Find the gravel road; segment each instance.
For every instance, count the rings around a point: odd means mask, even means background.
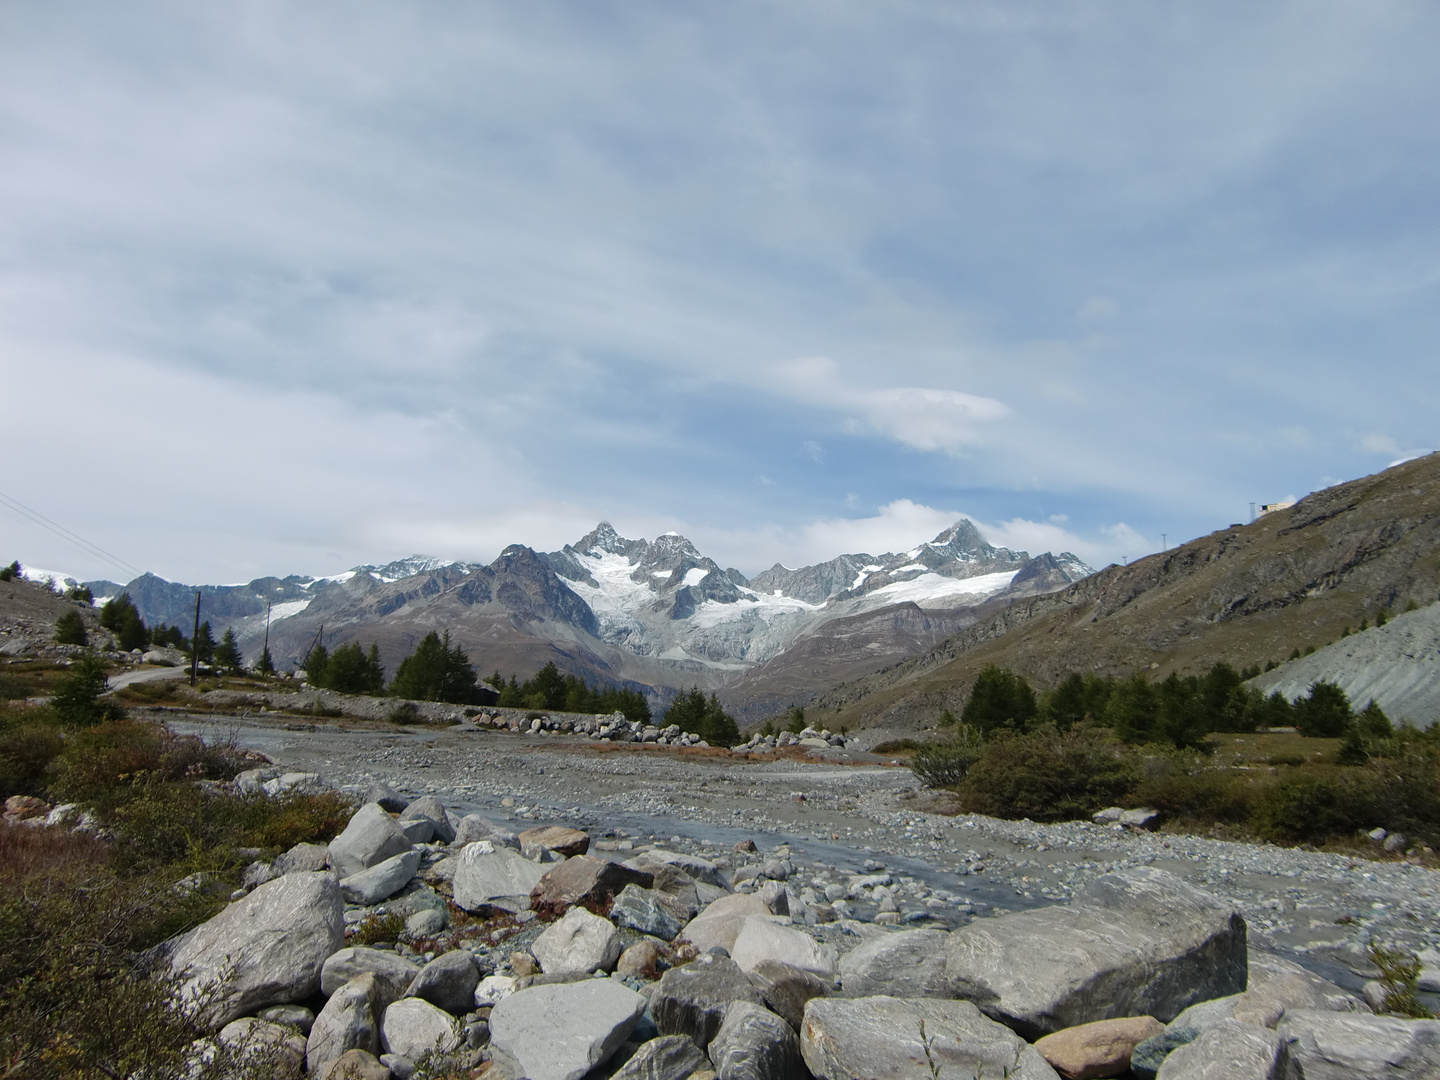
[[[1138,833],[1080,822],[1049,825],[923,812],[918,806],[928,801],[909,771],[868,755],[840,752],[840,760],[748,760],[742,757],[681,755],[667,748],[599,744],[566,737],[520,735],[460,729],[383,730],[197,717],[170,719],[176,731],[229,739],[266,754],[278,765],[319,773],[337,787],[362,787],[378,779],[410,797],[431,793],[464,812],[476,810],[519,829],[534,823],[565,822],[591,831],[600,850],[622,850],[652,842],[725,859],[733,869],[757,858],[731,853],[736,841],[753,840],[763,856],[780,846],[796,867],[791,883],[817,910],[832,904],[838,916],[870,924],[879,910],[894,910],[903,923],[955,926],[973,918],[1065,901],[1092,878],[1126,866],[1155,865],[1236,903],[1247,918],[1252,946],[1284,954],[1353,989],[1375,973],[1364,953],[1370,939],[1416,951],[1440,945],[1440,873],[1412,865],[1165,833]]]

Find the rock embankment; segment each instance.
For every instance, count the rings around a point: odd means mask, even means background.
[[[807,889],[795,889],[789,852],[737,845],[738,868],[666,847],[600,839],[560,822],[515,833],[482,814],[455,815],[434,796],[407,801],[378,786],[329,846],[303,845],[247,871],[248,886],[216,917],[168,945],[167,963],[222,1043],[266,1060],[275,1076],[398,1078],[483,1067],[490,1080],[802,1078],[1102,1077],[1415,1078],[1440,1076],[1440,1022],[1373,1015],[1366,1002],[1287,960],[1251,949],[1239,909],[1157,867],[1131,867],[1093,879],[1066,904],[977,920],[953,930],[844,919]],[[290,787],[319,782],[303,774],[288,774]]]

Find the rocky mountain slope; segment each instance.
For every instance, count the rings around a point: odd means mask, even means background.
[[[1196,672],[1221,659],[1239,666],[1287,658],[1293,650],[1324,646],[1365,619],[1373,622],[1380,610],[1401,611],[1411,602],[1428,607],[1440,592],[1440,455],[1431,455],[1317,493],[1248,525],[1228,528],[1125,566],[1113,566],[1056,592],[1003,605],[921,655],[834,689],[816,700],[825,726],[926,727],[946,707],[959,711],[980,668],[992,663],[1018,670],[1042,687],[1053,685],[1069,671],[1094,671],[1121,677],[1145,669],[1161,679],[1172,671]]]
[[[529,674],[548,661],[582,677],[652,690],[661,701],[691,684],[718,691],[744,715],[802,701],[829,685],[912,655],[973,621],[972,610],[1000,598],[1026,597],[1068,585],[1091,571],[1071,553],[1030,555],[987,544],[971,522],[962,520],[929,542],[900,553],[843,555],[825,564],[792,570],[778,565],[750,580],[734,568],[722,568],[678,533],[637,540],[623,538],[606,522],[558,552],[542,553],[514,544],[487,566],[415,558],[326,577],[261,578],[242,586],[200,586],[202,613],[217,634],[233,627],[248,655],[258,653],[268,617],[272,653],[281,668],[298,663],[321,633],[328,647],[350,640],[375,641],[389,670],[430,630],[447,630],[482,669]],[[189,631],[196,589],[147,574],[124,586],[148,623],[165,622]],[[102,599],[122,590],[113,582],[89,584]]]

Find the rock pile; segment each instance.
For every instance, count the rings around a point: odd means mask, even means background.
[[[1123,1076],[1150,1078],[1419,1078],[1440,1076],[1440,1022],[1373,1015],[1366,1003],[1291,962],[1248,950],[1245,921],[1234,907],[1158,868],[1134,867],[1096,879],[1069,904],[976,920],[956,930],[888,928],[882,920],[835,933],[788,884],[792,871],[782,853],[727,871],[714,861],[661,848],[593,853],[587,833],[557,824],[514,834],[476,814],[456,820],[434,796],[399,807],[393,792],[376,792],[328,846],[302,845],[246,875],[255,885],[219,915],[168,945],[166,956],[182,993],[216,1031],[215,1043],[264,1057],[274,1075],[388,1078],[484,1067],[488,1080],[579,1080],[588,1076],[635,1080],[715,1080],[1008,1077],[1029,1080]],[[371,932],[387,918],[394,932],[386,939]]]
[[[758,732],[752,734],[748,740],[733,748],[738,751],[762,750],[795,746],[815,749],[836,748],[846,748],[849,744],[845,737],[825,729],[818,730],[807,726],[799,734],[786,731],[770,735],[762,735]]]

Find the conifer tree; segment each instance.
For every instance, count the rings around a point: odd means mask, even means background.
[[[88,644],[88,632],[78,611],[72,609],[66,611],[57,619],[54,636],[56,644],[84,646]]]
[[[145,648],[149,643],[149,635],[128,592],[122,592],[119,596],[112,599],[102,606],[100,616],[101,626],[112,631],[115,635],[120,649],[126,651]]]
[[[418,644],[414,653],[399,663],[390,691],[397,696],[417,700],[468,703],[475,697],[477,675],[467,656],[459,646],[451,646],[448,629],[442,638],[432,631]]]
[[[205,621],[201,623],[191,647],[192,657],[197,656],[200,662],[209,663],[214,660],[216,646],[209,622]]]
[[[263,675],[273,675],[275,670],[271,653],[268,646],[265,646],[259,659],[256,665],[256,671]]]
[[[215,663],[222,669],[233,672],[239,671],[243,663],[243,659],[232,628],[227,628],[214,652]]]

